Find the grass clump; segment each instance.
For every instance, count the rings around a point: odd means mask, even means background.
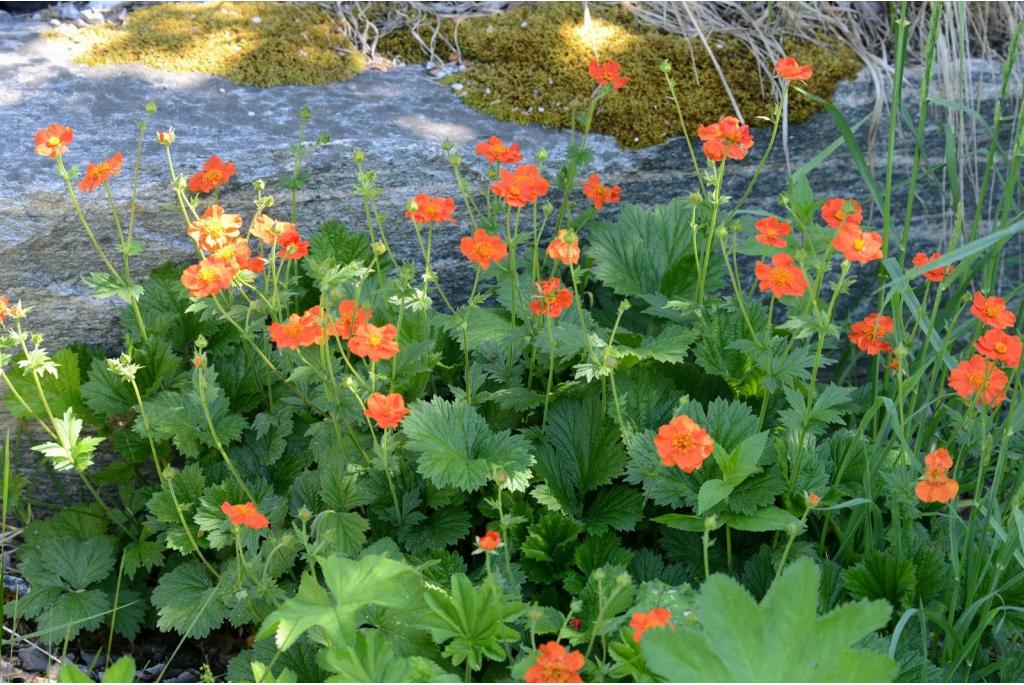
[[[465,85],[465,101],[480,111],[504,120],[562,127],[570,125],[573,99],[587,97],[594,85],[584,68],[591,59],[617,59],[631,80],[622,96],[608,100],[594,122],[594,130],[614,136],[625,147],[640,147],[659,143],[679,133],[677,114],[665,94],[665,80],[658,67],[665,58],[672,62],[685,120],[690,128],[734,112],[713,62],[699,40],[665,33],[642,23],[623,7],[590,4],[591,22],[586,28],[581,3],[522,4],[508,11],[488,17],[464,19],[459,25],[457,39],[467,70],[447,79]],[[773,107],[769,84],[760,73],[748,48],[736,39],[715,34],[708,38],[744,117],[752,124],[760,123],[757,117],[770,115]],[[802,63],[814,64],[816,74],[806,85],[811,92],[828,99],[841,79],[853,78],[862,66],[852,51],[842,46],[833,51],[803,41],[787,41],[785,49]],[[381,40],[381,51],[413,60],[420,46],[403,30]],[[791,122],[805,121],[817,108],[805,99],[792,99],[789,114]],[[454,28],[450,23],[442,28],[450,37]]]
[[[107,25],[91,26],[76,32],[74,40],[84,46],[75,59],[79,63],[94,66],[118,64],[141,64],[154,68],[182,72],[201,72],[224,77],[241,84],[262,87],[289,84],[316,85],[350,78],[364,69],[365,59],[333,25],[330,14],[316,5],[300,3],[225,2],[221,3],[168,3],[149,6],[133,11],[123,27]]]

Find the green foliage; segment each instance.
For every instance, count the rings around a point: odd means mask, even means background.
[[[513,477],[529,468],[531,460],[525,439],[508,431],[494,432],[477,412],[463,400],[452,402],[437,398],[427,402],[419,402],[411,406],[409,414],[401,425],[408,440],[408,446],[420,455],[417,466],[419,473],[439,487],[452,487],[469,492],[480,489],[497,470],[503,470]]]
[[[439,590],[429,589],[425,596],[432,613],[425,619],[437,643],[444,646],[444,653],[456,667],[464,663],[473,671],[480,670],[485,657],[495,661],[504,661],[508,657],[501,643],[517,638],[519,634],[507,624],[523,613],[526,605],[516,602],[503,602],[495,586],[489,582],[475,587],[465,575],[459,574],[452,577],[450,594]]]
[[[845,604],[823,616],[817,616],[818,588],[821,574],[809,559],[800,559],[785,569],[758,604],[739,583],[723,575],[711,576],[702,588],[698,600],[698,626],[680,625],[675,629],[656,629],[648,632],[641,642],[641,650],[651,671],[669,681],[695,682],[782,681],[855,682],[890,681],[896,673],[895,663],[886,655],[856,648],[857,642],[886,623],[891,609],[882,601]]]

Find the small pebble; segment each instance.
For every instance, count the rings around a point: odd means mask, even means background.
[[[25,645],[18,648],[17,655],[23,670],[35,673],[44,672],[51,662],[47,655],[32,646]]]
[[[460,83],[452,83],[451,87],[453,91],[458,92],[462,91],[464,89],[464,85]]]
[[[524,21],[521,22],[520,27],[520,28],[525,29],[528,27],[528,22],[524,20]]]
[[[250,19],[251,23],[256,24],[258,24],[257,25],[262,23],[262,20],[260,16],[255,16]]]
[[[253,117],[257,114],[253,111],[248,111],[247,113],[249,117]]]

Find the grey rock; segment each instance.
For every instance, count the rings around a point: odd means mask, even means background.
[[[58,16],[62,19],[72,21],[79,18],[81,15],[81,11],[71,2],[64,2],[59,4]]]
[[[475,142],[492,134],[520,144],[528,157],[544,146],[555,161],[564,158],[570,137],[565,131],[495,120],[471,109],[420,65],[364,73],[344,83],[256,89],[204,74],[163,73],[139,66],[84,67],[73,63],[69,51],[40,38],[47,24],[18,19],[0,25],[0,82],[0,118],[12,143],[0,149],[0,293],[35,307],[28,325],[44,334],[50,351],[77,340],[115,352],[121,347],[117,302],[95,298],[82,283],[82,275],[102,268],[48,160],[34,155],[31,142],[36,129],[54,122],[74,127],[75,139],[67,158],[69,165],[101,160],[120,150],[128,154],[125,177],[114,183],[114,200],[123,218],[128,212],[135,125],[146,100],[156,101],[160,109],[151,122],[142,159],[136,235],[147,247],[132,263],[138,277],[169,261],[183,263],[195,257],[168,184],[163,152],[151,136],[173,126],[178,136],[173,148],[177,170],[191,173],[212,153],[238,163],[238,175],[219,197],[225,207],[245,214],[252,205],[251,181],[262,178],[278,202],[271,215],[285,216],[290,197],[278,181],[292,166],[287,146],[296,135],[300,106],[313,110],[310,139],[327,132],[332,142],[316,149],[306,161],[313,178],[297,197],[299,230],[307,234],[326,219],[340,219],[356,229],[365,225],[361,200],[353,191],[356,169],[348,160],[356,146],[366,151],[366,167],[377,170],[388,236],[400,260],[420,259],[413,229],[403,216],[405,203],[416,194],[455,195],[455,186],[440,144],[447,138],[455,143],[465,160],[464,171],[471,183],[484,188],[486,165],[472,154]],[[641,150],[623,150],[608,135],[590,137],[594,158],[589,170],[621,185],[626,200],[651,205],[694,190],[693,170],[682,138]],[[789,165],[780,144],[772,153],[746,208],[778,213],[789,168],[797,168],[839,137],[839,130],[826,112],[788,130]],[[911,231],[915,248],[933,249],[945,244],[953,223],[940,186],[922,176]],[[457,250],[458,239],[471,229],[464,221],[435,235],[435,266],[448,293],[464,300],[471,276]],[[841,150],[808,176],[817,196],[868,197],[850,156]],[[850,121],[859,121],[875,103],[870,80],[864,73],[855,81],[841,84],[833,99]],[[83,194],[82,207],[105,248],[113,254],[115,235],[103,197]],[[999,65],[972,61],[970,75],[987,113],[999,88]],[[54,493],[53,478],[28,449],[18,460],[40,493]],[[728,192],[738,198],[757,165],[752,159],[730,166]],[[897,181],[906,177],[912,160],[912,140],[904,134],[897,140]],[[927,130],[929,166],[943,161],[942,130],[935,125]],[[906,92],[912,110],[919,72],[910,70]],[[895,214],[901,218],[907,191],[901,185],[894,195]],[[870,158],[880,180],[884,146],[876,145]],[[768,131],[757,128],[755,153],[766,142]],[[0,431],[12,424],[5,411],[0,411]],[[856,135],[866,144],[867,124]],[[868,215],[865,223],[877,226],[877,217]],[[61,480],[73,495],[74,484]]]
[[[22,645],[17,650],[17,655],[20,663],[20,667],[25,671],[36,673],[44,672],[50,664],[51,660],[46,654],[37,648],[30,645]]]

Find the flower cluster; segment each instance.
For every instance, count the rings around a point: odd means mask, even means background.
[[[959,483],[948,475],[953,466],[953,461],[947,449],[939,447],[924,458],[925,465],[924,474],[915,487],[915,494],[923,503],[945,503],[951,501],[956,495],[959,489]]]

